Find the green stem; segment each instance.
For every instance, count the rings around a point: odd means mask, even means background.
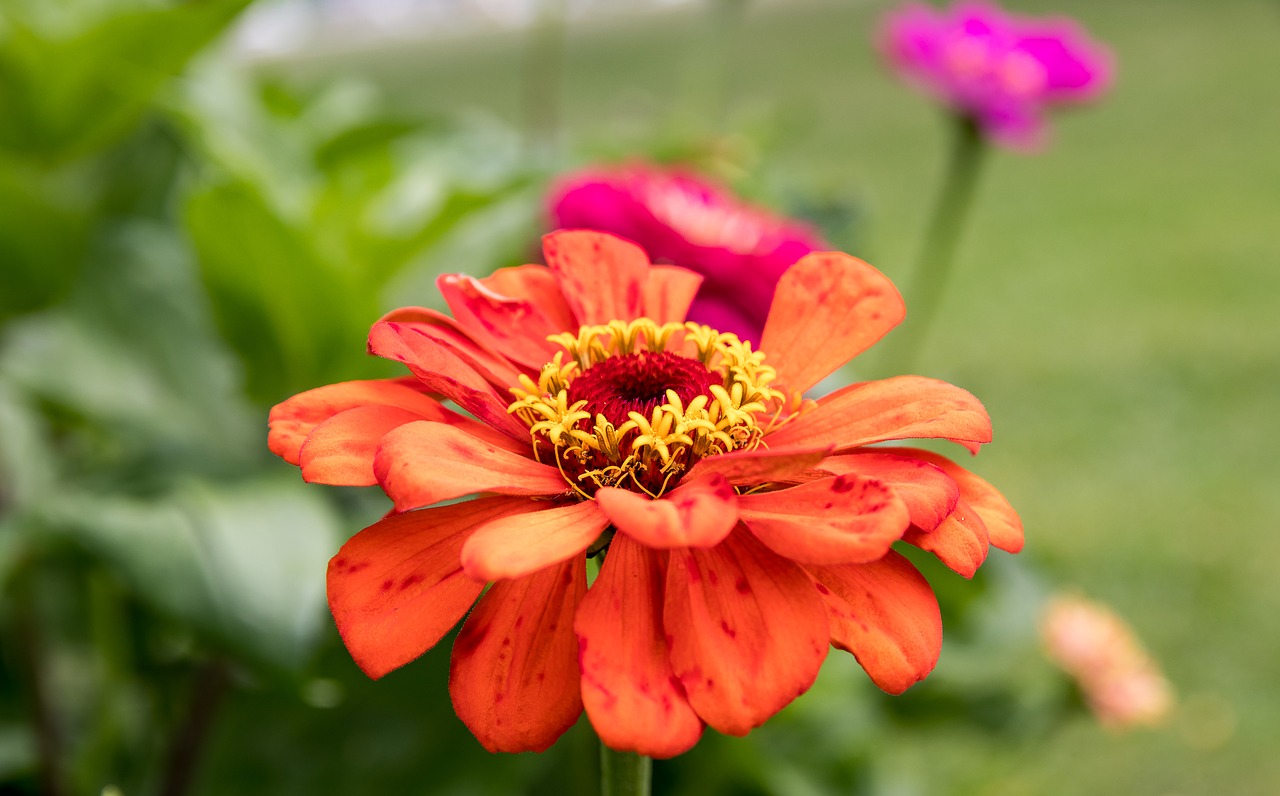
[[[652,763],[651,758],[631,752],[623,752],[612,750],[601,742],[601,760],[602,796],[649,796],[651,791]]]
[[[909,312],[908,320],[899,332],[896,344],[889,346],[894,359],[890,363],[895,373],[907,372],[911,370],[934,321],[948,282],[959,241],[968,217],[987,147],[981,132],[972,118],[958,114],[954,117],[952,149],[944,180],[938,194],[906,299]]]

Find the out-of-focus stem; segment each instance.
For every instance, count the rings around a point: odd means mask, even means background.
[[[946,172],[924,238],[916,266],[905,297],[909,315],[889,347],[889,366],[897,373],[909,372],[913,367],[936,316],[946,289],[958,245],[969,214],[987,146],[975,121],[967,115],[956,114],[954,118],[952,148]]]
[[[161,796],[181,796],[188,791],[194,779],[200,755],[225,691],[229,685],[230,675],[227,663],[214,659],[203,664],[197,672],[194,680],[188,712],[173,741],[160,791]]]
[[[41,792],[49,796],[61,796],[67,792],[61,768],[61,745],[54,708],[45,675],[45,646],[35,602],[35,576],[29,573],[15,578],[13,585],[13,608],[22,664],[27,680],[27,695],[36,737]]]
[[[632,752],[622,752],[610,749],[602,742],[600,746],[601,758],[602,796],[649,796],[651,791],[652,761],[649,757]]]

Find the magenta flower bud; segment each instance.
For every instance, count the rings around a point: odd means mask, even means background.
[[[905,79],[971,119],[987,137],[1002,145],[1031,150],[1044,143],[1044,112],[1053,105],[1091,100],[1108,88],[1112,78],[1112,59],[1108,49],[1090,38],[1075,21],[1065,18],[1030,19],[1008,14],[995,5],[981,2],[959,2],[948,12],[912,3],[887,16],[880,34],[880,47],[887,60]]]

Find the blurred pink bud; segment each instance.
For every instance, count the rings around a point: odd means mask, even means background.
[[[1045,612],[1040,627],[1048,656],[1077,681],[1091,710],[1103,725],[1118,729],[1141,725],[1157,725],[1167,717],[1173,706],[1173,690],[1157,665],[1142,647],[1127,624],[1104,605],[1076,596],[1065,595],[1053,598]]]
[[[886,58],[904,78],[975,121],[986,136],[1000,144],[1029,150],[1042,143],[1044,134],[1043,112],[1051,105],[1094,99],[1112,83],[1112,60],[1109,50],[1089,37],[1074,20],[1063,18],[1030,19],[1011,15],[991,3],[961,1],[947,13],[914,2],[886,16],[880,35],[880,47]]]
[[[564,177],[552,188],[547,202],[553,227],[567,229],[581,228],[613,233],[639,244],[654,262],[671,263],[696,271],[704,280],[690,311],[689,319],[758,343],[778,279],[786,269],[807,253],[830,248],[810,226],[775,215],[763,208],[750,205],[706,179],[682,170],[669,170],[641,163],[623,167],[588,169]]]

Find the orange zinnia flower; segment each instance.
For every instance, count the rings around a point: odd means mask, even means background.
[[[396,511],[351,538],[329,564],[328,597],[338,630],[358,666],[375,679],[419,656],[471,610],[454,644],[449,685],[456,712],[486,748],[496,751],[543,750],[586,711],[601,740],[612,748],[665,758],[692,748],[706,724],[726,734],[745,735],[811,686],[831,644],[852,652],[878,687],[897,694],[928,674],[940,653],[939,606],[926,580],[892,546],[898,539],[925,548],[967,578],[981,565],[990,544],[1015,552],[1022,544],[1021,522],[1004,498],[984,481],[935,453],[873,444],[916,437],[953,440],[974,452],[991,437],[990,418],[974,396],[939,380],[908,376],[852,385],[814,402],[801,394],[879,339],[905,315],[901,298],[887,278],[861,260],[839,253],[808,254],[782,277],[758,346],[683,320],[700,278],[676,266],[652,266],[641,248],[605,233],[562,230],[543,239],[547,264],[502,269],[486,279],[448,275],[438,281],[453,316],[422,308],[397,309],[373,326],[369,351],[406,364],[415,378],[342,383],[301,393],[273,409],[269,445],[312,482],[382,486]],[[586,560],[608,548],[598,577],[588,590]]]

